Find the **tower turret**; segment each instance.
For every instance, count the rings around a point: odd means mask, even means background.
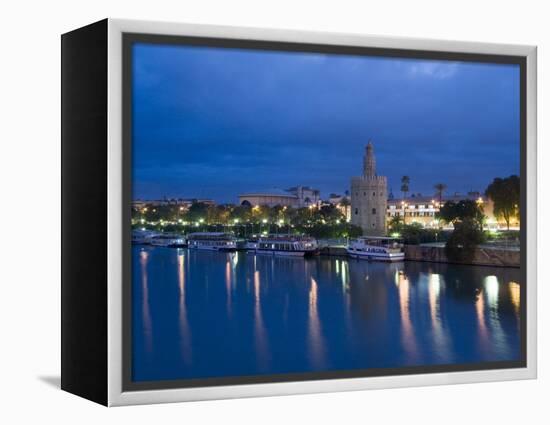
[[[352,177],[351,182],[351,197],[352,215],[351,220],[352,224],[362,227],[363,235],[372,236],[382,236],[386,234],[387,187],[387,177],[376,175],[376,164],[373,145],[370,140],[365,149],[363,160],[363,172],[361,176]]]
[[[375,159],[373,145],[371,141],[369,141],[366,147],[365,154],[363,160],[363,172],[364,176],[369,177],[376,176],[376,161]]]

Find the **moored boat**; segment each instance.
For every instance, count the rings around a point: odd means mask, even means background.
[[[188,247],[192,249],[222,251],[233,251],[237,250],[237,240],[233,235],[221,232],[199,232],[195,233],[187,234]]]
[[[353,258],[360,258],[369,260],[394,262],[395,261],[403,261],[405,256],[404,257],[403,244],[397,239],[389,237],[364,237],[350,240],[346,248],[348,255]]]
[[[266,254],[286,256],[295,256],[300,257],[314,255],[319,253],[318,244],[316,239],[308,236],[278,235],[273,236],[260,237],[256,244],[255,252],[259,254]]]
[[[256,238],[249,238],[248,240],[247,238],[246,244],[245,246],[247,251],[255,252],[258,246],[258,239]]]
[[[141,245],[146,245],[151,243],[151,239],[154,237],[159,235],[159,233],[157,232],[152,231],[148,230],[134,230],[132,231],[131,240],[132,244]]]
[[[185,238],[182,235],[165,233],[156,235],[151,238],[150,243],[152,246],[165,247],[175,248],[186,247],[187,245]]]

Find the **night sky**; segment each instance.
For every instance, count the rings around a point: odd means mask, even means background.
[[[211,198],[219,202],[237,203],[239,193],[287,188],[298,185],[307,185],[320,189],[322,198],[349,190],[350,176],[361,175],[364,146],[372,138],[377,159],[378,174],[388,176],[388,186],[399,197],[401,175],[411,176],[410,191],[427,195],[434,194],[433,184],[440,182],[447,184],[449,193],[484,190],[494,177],[519,174],[519,66],[505,65],[251,50],[145,44],[133,46],[133,199],[159,199],[164,197]]]

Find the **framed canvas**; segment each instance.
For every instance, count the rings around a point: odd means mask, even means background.
[[[536,378],[536,47],[107,19],[62,35],[62,389],[105,405],[119,405]]]

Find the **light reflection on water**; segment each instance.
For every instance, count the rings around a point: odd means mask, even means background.
[[[309,295],[309,348],[312,365],[317,369],[322,369],[324,365],[324,356],[325,350],[323,338],[321,332],[321,327],[318,309],[318,284],[312,276],[311,279]]]
[[[519,320],[520,298],[520,270],[484,267],[471,267],[411,262],[388,264],[329,257],[307,259],[249,255],[245,253],[223,253],[147,247],[133,247],[133,305],[141,307],[133,310],[133,380],[156,380],[340,370],[508,360],[518,360],[520,353]]]
[[[178,264],[178,276],[179,298],[179,314],[180,332],[179,336],[180,342],[180,346],[182,357],[186,364],[192,364],[192,351],[191,332],[188,320],[187,313],[185,286],[185,253],[179,249],[177,258]]]
[[[141,287],[142,309],[142,325],[141,327],[147,353],[151,353],[153,341],[152,338],[152,323],[149,300],[149,292],[148,277],[147,264],[149,255],[147,251],[140,251],[139,262],[141,270]]]

